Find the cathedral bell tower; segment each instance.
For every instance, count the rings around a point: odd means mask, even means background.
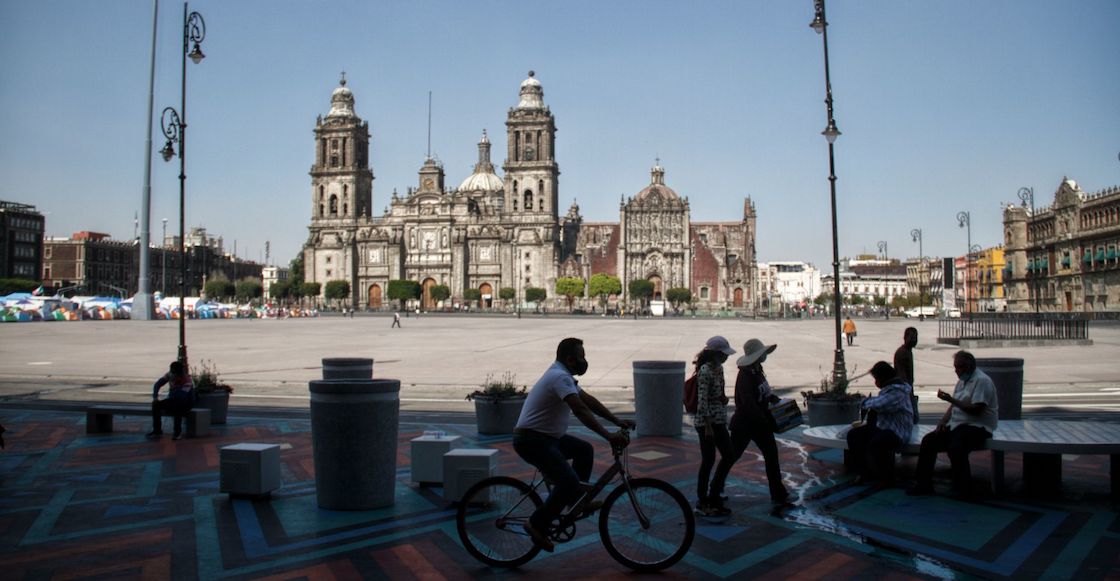
[[[354,220],[360,218],[367,218],[371,215],[373,174],[369,166],[369,144],[370,136],[368,122],[363,122],[354,112],[354,97],[343,74],[339,87],[332,94],[330,111],[326,117],[319,116],[314,132],[316,140],[316,158],[310,172],[312,180],[312,223],[335,220]]]
[[[555,121],[550,111],[543,101],[543,90],[533,71],[529,71],[529,77],[520,85],[520,100],[518,106],[509,110],[506,124],[508,155],[504,165],[506,193],[505,208],[506,212],[516,216],[544,215],[550,217],[554,223],[558,218],[558,181],[559,171],[555,158]]]

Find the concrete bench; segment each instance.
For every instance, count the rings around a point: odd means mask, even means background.
[[[151,417],[151,406],[136,404],[104,404],[91,406],[86,409],[86,433],[90,434],[99,433],[113,433],[113,417],[117,415],[124,416],[138,416]],[[185,429],[187,437],[199,437],[207,435],[210,422],[210,410],[205,408],[192,408],[186,415],[186,424]]]
[[[992,438],[987,441],[985,448],[992,451],[992,487],[999,491],[1003,486],[1003,454],[1007,452],[1023,453],[1023,478],[1029,493],[1047,493],[1057,488],[1061,479],[1061,454],[1110,454],[1110,483],[1112,495],[1116,496],[1120,489],[1120,424],[1102,422],[1049,420],[1001,420]],[[845,450],[845,463],[848,463],[846,434],[850,427],[845,425],[818,426],[805,429],[802,435],[805,442],[824,447]],[[922,437],[934,430],[935,425],[917,425],[904,449],[906,453],[918,453]]]
[[[280,446],[276,444],[248,443],[240,443],[220,448],[220,491],[236,498],[269,498],[271,491],[281,488]]]
[[[443,496],[446,501],[458,502],[471,486],[478,482],[495,474],[499,452],[497,449],[479,449],[455,448],[443,454]]]

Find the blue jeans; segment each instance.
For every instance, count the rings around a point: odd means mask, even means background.
[[[543,533],[553,521],[557,519],[563,509],[578,499],[581,491],[580,482],[590,480],[594,457],[594,448],[590,443],[569,435],[556,438],[530,430],[518,430],[513,437],[513,447],[520,457],[538,469],[553,485],[552,492],[542,506],[531,515],[530,522],[534,528]]]

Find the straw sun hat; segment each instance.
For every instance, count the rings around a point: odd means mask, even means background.
[[[739,367],[747,367],[753,364],[766,355],[774,351],[777,346],[776,344],[767,346],[760,340],[756,338],[752,338],[745,343],[743,349],[744,355],[737,360],[736,365]]]

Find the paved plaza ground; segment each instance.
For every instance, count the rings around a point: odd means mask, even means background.
[[[87,434],[80,406],[99,401],[149,401],[152,381],[175,355],[177,323],[114,321],[0,325],[0,418],[7,446],[0,454],[0,568],[5,579],[468,579],[480,578],[595,579],[638,578],[608,556],[591,521],[584,521],[575,540],[513,572],[492,570],[473,560],[459,544],[451,506],[438,486],[422,488],[410,482],[410,439],[433,429],[460,436],[465,446],[499,449],[498,473],[527,478],[532,472],[513,452],[509,436],[479,436],[464,396],[488,375],[509,371],[528,384],[552,361],[556,342],[567,335],[585,338],[591,370],[582,383],[625,415],[633,411],[631,362],[650,359],[690,360],[709,335],[724,334],[738,348],[751,336],[779,344],[766,369],[779,390],[791,395],[817,384],[832,362],[832,321],[791,321],[433,316],[403,319],[403,329],[389,329],[390,317],[188,322],[191,361],[212,360],[235,389],[230,419],[200,439],[147,441],[148,417],[117,417],[112,434]],[[724,520],[700,519],[692,551],[659,579],[799,578],[804,579],[1120,579],[1120,512],[1110,489],[1110,458],[1070,454],[1062,458],[1063,483],[1058,495],[1033,499],[1024,492],[1020,454],[1006,455],[1007,491],[967,503],[944,496],[910,497],[897,488],[879,490],[854,483],[838,451],[804,444],[798,428],[779,437],[783,478],[795,496],[792,505],[770,504],[761,456],[752,446],[733,470],[726,491],[733,514]],[[402,411],[398,436],[395,506],[371,511],[325,511],[317,507],[306,382],[321,375],[321,357],[373,356],[376,376],[402,379]],[[1017,356],[1025,359],[1025,414],[1116,421],[1120,327],[1101,325],[1091,331],[1094,346],[976,350],[977,356]],[[859,374],[878,359],[890,359],[906,325],[916,323],[923,336],[916,358],[920,395],[952,385],[951,347],[934,345],[937,322],[892,321],[859,321],[859,336],[846,355]],[[267,500],[232,499],[219,492],[219,448],[241,442],[280,444],[282,487]],[[699,454],[695,432],[686,427],[679,437],[636,437],[628,455],[633,474],[664,479],[693,498]],[[982,487],[989,477],[988,451],[971,457],[975,484]],[[583,427],[572,430],[596,445],[596,475],[605,468],[606,446]],[[934,483],[943,494],[949,489],[948,464],[941,460]],[[915,457],[902,457],[897,470],[904,481],[913,477]],[[926,421],[943,408],[935,400],[923,407]]]

